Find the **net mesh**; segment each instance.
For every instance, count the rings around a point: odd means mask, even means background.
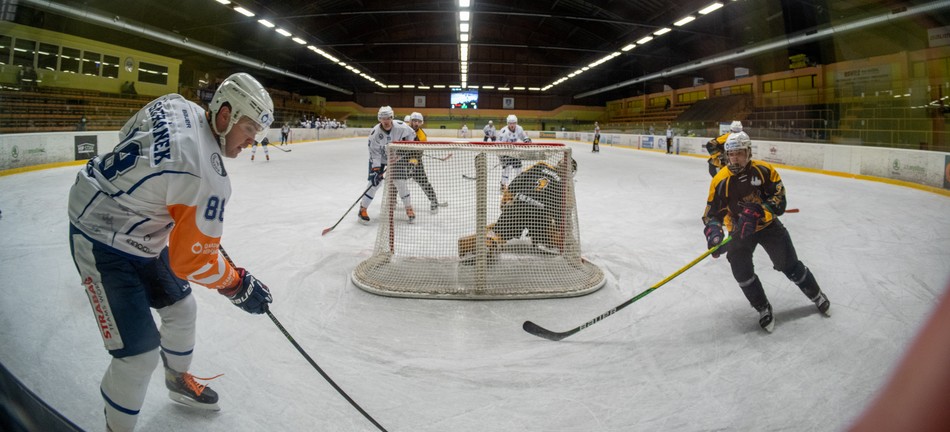
[[[436,298],[494,299],[563,297],[587,294],[603,286],[605,279],[602,269],[582,258],[575,201],[571,149],[563,144],[410,142],[389,144],[389,159],[379,212],[371,223],[378,224],[378,232],[372,256],[358,265],[350,276],[354,284],[367,291],[388,296]],[[410,220],[407,210],[409,205],[416,217]]]

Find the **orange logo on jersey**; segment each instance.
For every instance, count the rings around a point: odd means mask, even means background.
[[[549,180],[546,178],[541,178],[537,180],[537,185],[535,189],[535,190],[539,191],[545,189],[549,183]]]

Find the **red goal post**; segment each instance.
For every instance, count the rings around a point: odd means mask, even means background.
[[[581,253],[570,147],[560,143],[431,142],[395,142],[388,146],[389,160],[379,216],[371,217],[378,230],[372,255],[353,270],[351,278],[354,284],[367,291],[388,296],[427,298],[494,299],[566,297],[590,293],[602,287],[606,279],[601,269],[584,258]],[[416,215],[411,221],[407,214],[406,199]],[[510,185],[505,189],[502,180],[506,174]]]

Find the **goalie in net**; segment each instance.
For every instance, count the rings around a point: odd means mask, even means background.
[[[599,289],[604,283],[604,272],[581,256],[572,176],[576,168],[569,146],[549,143],[394,143],[390,145],[390,154],[419,150],[432,161],[427,166],[429,178],[440,193],[440,199],[447,199],[453,204],[437,214],[421,215],[414,225],[409,225],[398,208],[397,194],[386,185],[381,221],[373,254],[353,271],[352,282],[368,291],[385,295],[411,297],[494,299],[560,297],[582,295]],[[511,181],[508,188],[499,191],[498,185],[502,177],[501,160],[516,157],[529,167]]]

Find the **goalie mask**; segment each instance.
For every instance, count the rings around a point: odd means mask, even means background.
[[[254,122],[258,130],[258,142],[263,134],[270,126],[274,116],[274,106],[271,98],[266,90],[257,80],[247,73],[235,73],[224,80],[216,91],[209,105],[212,116],[216,116],[224,104],[228,104],[230,108],[230,115],[228,125],[224,131],[218,130],[217,121],[212,121],[212,127],[218,138],[222,153],[225,152],[226,135],[230,132],[233,126],[243,117],[247,117]]]

